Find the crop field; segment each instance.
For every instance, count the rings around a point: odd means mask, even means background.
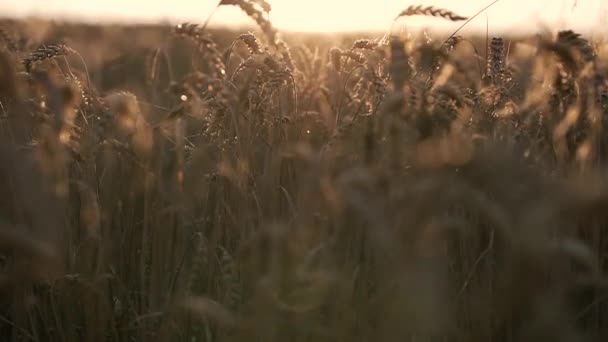
[[[252,30],[219,29],[202,22],[173,25],[91,25],[34,20],[0,20],[0,341],[207,342],[217,341],[302,342],[380,341],[443,342],[608,342],[608,132],[608,43],[568,30],[548,30],[521,37],[470,36],[403,29],[410,18],[424,16],[435,22],[452,21],[458,27],[471,19],[444,8],[411,6],[396,14],[390,32],[330,35],[279,32],[268,18],[269,5],[263,0],[222,0],[219,6],[238,6],[251,18]]]

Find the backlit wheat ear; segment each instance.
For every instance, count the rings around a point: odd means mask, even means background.
[[[274,46],[276,45],[278,31],[274,28],[270,21],[264,16],[265,10],[260,8],[259,2],[252,2],[245,0],[222,0],[219,5],[232,5],[240,7],[248,16],[256,22],[263,32],[267,38],[269,43]]]
[[[365,64],[367,61],[367,59],[363,54],[351,51],[347,51],[342,54],[342,56],[346,57],[355,61],[356,63],[361,64]]]
[[[185,22],[177,25],[174,29],[174,33],[177,35],[188,38],[198,45],[199,49],[207,58],[212,68],[214,74],[219,78],[225,76],[225,66],[223,58],[222,60],[222,55],[219,51],[216,44],[208,35],[204,34],[202,26],[195,24]]]
[[[486,80],[495,84],[502,82],[502,79],[504,75],[505,65],[505,55],[504,43],[503,39],[498,37],[494,37],[488,47],[488,51],[486,63]]]
[[[358,39],[360,40],[356,40],[353,44],[352,49],[373,50],[378,47],[379,43],[372,41],[368,39]]]
[[[595,52],[589,41],[584,38],[579,34],[571,30],[561,31],[558,34],[557,41],[562,44],[569,46],[573,49],[579,52],[582,56],[585,62],[589,62],[595,59]]]
[[[66,77],[66,81],[73,86],[74,86],[82,103],[86,106],[88,106],[91,102],[89,91],[89,89],[85,88],[82,83],[82,81],[76,76],[74,75]]]
[[[186,22],[176,25],[174,29],[174,33],[181,36],[187,37],[199,44],[203,48],[213,48],[216,46],[214,41],[206,34],[204,33],[199,25]]]
[[[29,55],[23,59],[23,63],[27,72],[31,71],[31,67],[36,63],[46,60],[54,58],[60,56],[66,56],[74,51],[69,47],[63,44],[58,44],[56,45],[48,45],[40,47]]]
[[[424,16],[440,17],[454,22],[459,21],[463,21],[468,19],[468,17],[464,17],[457,14],[449,10],[445,9],[436,8],[433,6],[424,7],[421,5],[415,6],[411,5],[400,13],[394,20],[397,20],[403,17],[419,15]]]
[[[235,45],[239,41],[244,43],[247,47],[251,55],[258,55],[263,53],[264,49],[258,39],[254,34],[249,32],[249,33],[242,34],[238,36],[226,50],[223,55],[224,64],[228,65],[229,60]]]
[[[272,9],[272,8],[271,4],[264,0],[249,0],[253,3],[257,4],[264,12],[269,13]]]
[[[242,41],[248,48],[251,54],[255,55],[260,54],[263,52],[263,48],[258,39],[254,34],[249,32],[249,33],[242,34],[236,39]]]
[[[539,48],[544,52],[554,56],[568,69],[568,71],[575,75],[580,71],[580,67],[577,62],[576,57],[570,45],[558,42],[554,42],[546,40],[541,40],[539,44]]]

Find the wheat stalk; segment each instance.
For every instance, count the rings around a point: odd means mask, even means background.
[[[422,16],[426,16],[439,17],[447,20],[456,22],[459,21],[467,20],[467,17],[461,16],[452,11],[446,9],[438,8],[431,6],[424,7],[421,5],[411,5],[396,16],[394,20],[397,20],[403,17],[414,16],[418,15]]]

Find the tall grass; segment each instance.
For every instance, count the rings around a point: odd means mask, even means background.
[[[0,48],[0,341],[595,341],[608,339],[608,241],[607,234],[608,184],[604,174],[607,142],[604,124],[608,113],[605,47],[567,30],[519,39],[493,37],[485,48],[474,38],[455,36],[445,42],[430,35],[392,35],[379,39],[355,37],[336,45],[334,37],[305,44],[302,36],[280,38],[264,14],[271,10],[265,1],[221,1],[220,5],[239,5],[258,23],[263,34],[213,31],[203,25],[185,23],[174,28],[90,28],[55,25],[44,35],[32,35],[25,22],[9,22],[2,26]],[[454,21],[467,19],[448,10],[411,6],[397,16],[430,15]]]

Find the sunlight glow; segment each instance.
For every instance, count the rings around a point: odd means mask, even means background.
[[[345,31],[386,30],[390,25],[392,19],[399,11],[412,4],[432,5],[450,9],[464,16],[471,16],[491,1],[489,0],[469,0],[465,1],[439,0],[402,1],[388,0],[269,0],[273,7],[270,18],[274,25],[282,30],[328,32]],[[6,15],[55,17],[92,21],[106,20],[121,21],[150,21],[167,20],[172,22],[187,21],[202,22],[217,4],[217,0],[184,0],[180,1],[124,0],[87,1],[79,0],[45,0],[44,2],[33,0],[22,0],[15,2],[3,2],[0,6],[0,11]],[[606,21],[601,18],[608,18],[608,1],[600,0],[503,0],[487,11],[489,30],[521,31],[523,29],[537,29],[541,25],[584,30],[595,28],[607,30],[597,24]],[[239,9],[232,6],[224,6],[213,16],[212,25],[238,26],[252,23]],[[432,25],[436,27],[455,27],[440,20],[408,19],[408,25]],[[477,18],[470,24],[469,29],[486,29],[486,12]]]

